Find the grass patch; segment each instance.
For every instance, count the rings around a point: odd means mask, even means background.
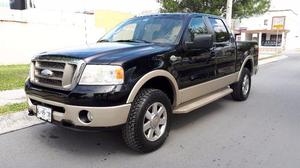
[[[21,64],[23,65],[1,65],[0,68],[0,91],[5,90],[18,89],[24,87],[24,85],[25,81],[28,76],[29,72],[29,65],[25,64]]]
[[[16,112],[24,110],[28,108],[28,106],[26,102],[22,102],[24,103],[18,103],[10,104],[2,106],[0,106],[0,115],[6,114],[9,113]]]

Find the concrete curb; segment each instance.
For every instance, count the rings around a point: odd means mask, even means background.
[[[26,111],[20,111],[22,112],[18,112],[0,116],[0,135],[3,134],[17,130],[35,125],[40,124],[45,122],[39,119],[34,116],[30,116],[26,115],[29,113]]]
[[[285,55],[280,55],[282,56],[278,56],[267,58],[260,60],[259,60],[258,64],[259,66],[274,62],[279,61],[283,59],[289,58]]]

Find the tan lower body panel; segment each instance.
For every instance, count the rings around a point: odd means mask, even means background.
[[[36,113],[36,106],[32,104],[33,103],[29,100],[31,99],[47,104],[55,106],[62,107],[66,110],[65,111],[64,113],[53,111],[52,116],[53,114],[53,120],[60,122],[63,120],[71,121],[75,126],[94,127],[107,127],[120,125],[126,123],[129,111],[130,111],[131,104],[126,104],[118,106],[102,107],[97,107],[77,106],[69,105],[44,99],[39,98],[34,96],[28,95],[28,100],[29,108],[33,110],[34,113]],[[79,118],[79,112],[81,111],[84,110],[88,111],[92,113],[93,119],[90,123],[86,123],[82,122]]]
[[[179,94],[181,95],[181,103],[184,103],[196,98],[206,95],[215,91],[223,88],[226,87],[235,82],[237,82],[238,78],[238,72],[235,73],[227,76],[226,76],[216,79],[203,83],[193,86],[183,89],[179,90]]]
[[[231,88],[227,87],[224,88],[219,90],[201,97],[194,99],[180,105],[173,110],[173,113],[177,114],[186,113],[190,112],[201,107],[210,103],[231,93],[232,93],[233,90]]]

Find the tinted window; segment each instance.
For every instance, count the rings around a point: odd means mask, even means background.
[[[195,17],[197,18],[192,18],[189,24],[187,36],[187,41],[193,41],[194,38],[198,36],[203,34],[207,34],[208,32],[207,28],[204,22],[202,17]]]
[[[216,37],[216,42],[224,42],[229,41],[230,37],[230,36],[226,28],[226,27],[221,19],[217,19],[211,18],[209,19],[215,33]]]

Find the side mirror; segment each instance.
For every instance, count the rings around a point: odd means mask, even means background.
[[[201,34],[203,35],[199,35],[195,37],[194,38],[192,42],[186,41],[185,44],[188,50],[189,49],[196,49],[211,48],[213,43],[213,39],[211,34]]]

